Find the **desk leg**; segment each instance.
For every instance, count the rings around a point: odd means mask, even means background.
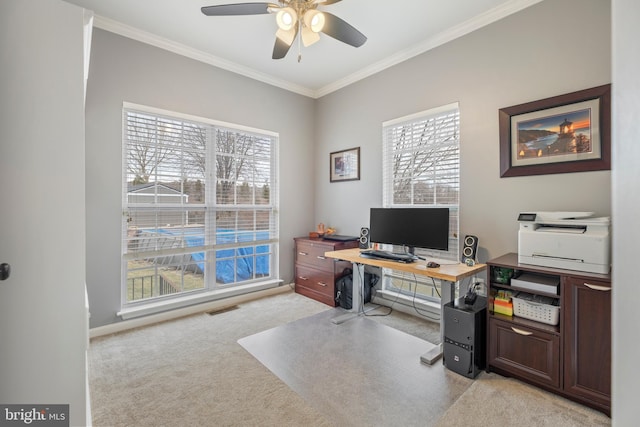
[[[332,323],[339,324],[358,316],[363,307],[361,307],[362,298],[361,295],[361,291],[363,287],[362,279],[364,278],[364,265],[355,263],[353,263],[353,281],[352,304],[352,309],[348,313],[332,318]]]
[[[352,311],[357,314],[361,312],[362,298],[361,293],[364,286],[362,282],[364,277],[364,265],[360,264],[353,263],[353,281],[352,304]]]
[[[429,351],[420,356],[421,362],[430,365],[439,359],[443,353],[444,331],[444,305],[452,301],[455,297],[455,282],[445,281],[441,281],[441,297],[440,332],[441,343]]]

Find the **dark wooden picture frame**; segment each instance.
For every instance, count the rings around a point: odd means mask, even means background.
[[[349,149],[330,153],[330,182],[344,181],[359,180],[360,178],[360,147],[359,147]]]
[[[611,170],[611,84],[601,86],[505,108],[499,110],[500,164],[500,177],[507,177],[605,170]],[[574,123],[569,120],[573,117],[581,121]]]

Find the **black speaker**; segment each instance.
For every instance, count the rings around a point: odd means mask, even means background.
[[[369,249],[370,245],[369,236],[369,228],[364,227],[360,229],[359,244],[359,248],[362,249]]]
[[[469,260],[475,262],[477,255],[478,238],[472,235],[468,235],[464,238],[461,258],[461,262],[465,263]]]

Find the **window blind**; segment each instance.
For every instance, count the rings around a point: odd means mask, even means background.
[[[271,277],[277,271],[275,254],[279,231],[277,214],[278,190],[276,175],[277,134],[139,106],[126,106],[123,110],[123,275],[129,283],[129,289],[137,268],[147,277],[153,276],[167,289],[171,286],[179,292],[184,292],[185,272],[190,271],[193,277],[188,279],[195,283],[189,290],[207,289]],[[128,289],[126,293],[132,296],[124,303],[139,299],[140,291]],[[148,290],[145,298],[158,297]],[[178,278],[169,269],[182,271]]]
[[[448,252],[438,253],[440,257],[456,259],[458,251],[458,224],[460,177],[459,166],[460,162],[459,151],[459,109],[456,103],[382,123],[383,125],[383,207],[448,207],[450,211],[450,240]]]

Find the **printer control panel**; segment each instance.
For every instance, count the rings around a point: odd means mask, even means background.
[[[537,214],[535,213],[520,213],[518,217],[518,221],[535,221],[536,219]]]

